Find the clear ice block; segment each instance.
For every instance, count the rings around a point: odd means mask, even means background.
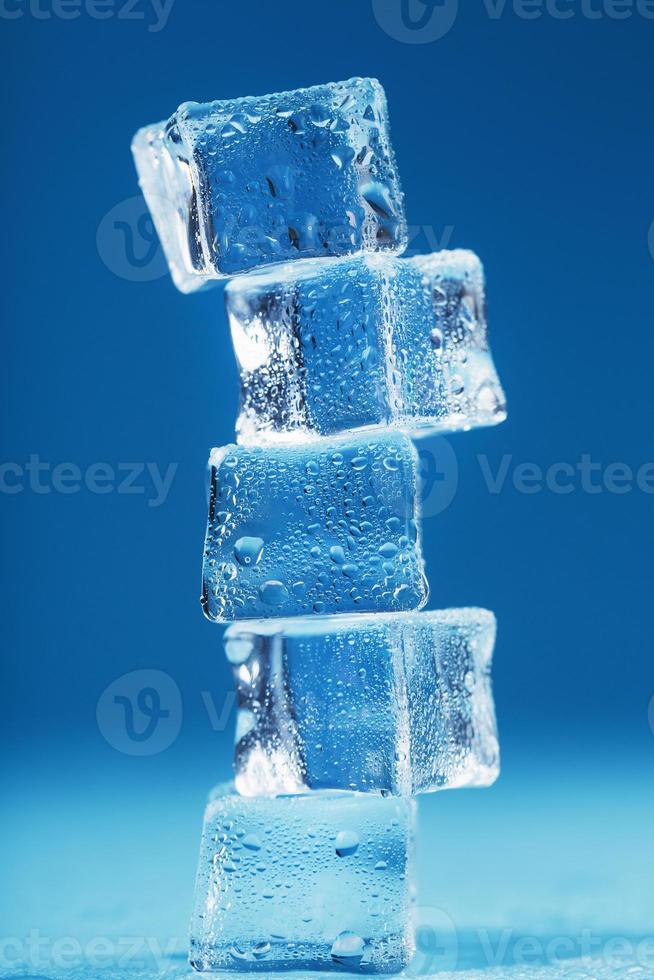
[[[396,611],[421,608],[428,596],[417,517],[419,508],[418,457],[410,439],[398,433],[380,433],[370,436],[264,448],[231,445],[211,453],[211,501],[205,549],[202,603],[207,617],[219,622],[274,617],[373,611]]]
[[[408,240],[401,188],[390,139],[386,98],[382,87],[376,79],[355,78],[348,81],[317,86],[292,92],[206,103],[184,102],[170,120],[140,129],[132,144],[139,179],[177,286],[185,292],[202,287],[209,280],[242,273],[261,265],[299,258],[324,257],[388,249],[402,252]]]
[[[245,796],[324,789],[338,789],[406,795],[467,786],[489,786],[499,775],[499,752],[490,674],[496,627],[494,614],[479,608],[431,612],[325,617],[237,624],[225,632],[225,650],[233,670],[239,696],[235,759],[236,789]]]
[[[362,794],[330,793],[246,799],[230,793],[228,787],[219,787],[210,801],[205,816],[191,930],[190,964],[198,971],[259,971],[316,970],[370,974],[399,972],[408,962],[413,951],[411,872],[416,802]]]
[[[449,431],[499,423],[506,418],[505,400],[488,345],[483,268],[478,258],[470,251],[456,250],[409,258],[381,255],[322,261],[311,260],[252,274],[229,283],[224,295],[241,379],[241,408],[237,428],[239,441],[251,443],[311,435],[328,435],[371,426],[395,426],[419,434],[429,430]]]

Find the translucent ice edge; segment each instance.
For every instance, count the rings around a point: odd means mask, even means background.
[[[293,637],[333,633],[355,629],[365,629],[367,625],[381,626],[388,623],[409,622],[414,618],[421,622],[436,625],[464,625],[471,622],[487,628],[496,628],[496,618],[493,612],[480,607],[462,607],[457,609],[406,611],[395,613],[360,613],[325,615],[259,620],[244,620],[229,626],[223,635],[226,641],[240,633],[249,631],[264,636],[274,636],[281,633]]]

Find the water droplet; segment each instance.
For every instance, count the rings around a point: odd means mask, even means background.
[[[224,641],[224,648],[228,661],[233,665],[240,665],[244,663],[253,652],[253,643],[251,638],[238,636],[233,638],[227,637]]]
[[[393,210],[388,189],[378,182],[369,182],[362,185],[359,189],[361,195],[374,212],[382,218],[387,219],[393,216]]]
[[[438,328],[434,328],[430,333],[430,339],[432,344],[435,349],[441,351],[443,344],[443,335],[442,331]]]
[[[235,544],[234,553],[237,560],[240,564],[246,566],[258,564],[262,556],[264,547],[264,540],[258,537],[249,536],[245,536],[238,539]]]
[[[336,852],[339,857],[345,857],[355,854],[359,846],[359,836],[353,831],[342,831],[337,834],[335,845]]]
[[[281,605],[287,601],[288,597],[288,591],[282,582],[275,580],[268,580],[261,588],[260,592],[263,602],[269,605],[274,606]]]
[[[270,943],[266,941],[262,941],[254,946],[252,950],[252,953],[255,959],[262,959],[270,953],[272,947]]]
[[[330,558],[331,556],[332,561],[338,564],[343,564],[345,561],[345,554],[344,549],[340,546],[332,546],[329,550]]]
[[[323,128],[327,126],[331,121],[331,116],[324,106],[319,104],[314,104],[309,109],[309,115],[312,123],[318,127]]]
[[[332,150],[331,155],[339,170],[345,168],[353,160],[355,153],[351,147],[345,145]]]
[[[247,954],[245,950],[241,947],[235,943],[230,946],[228,950],[231,957],[237,960],[243,960],[247,959]]]
[[[245,126],[241,118],[237,116],[233,116],[221,129],[221,137],[226,139],[229,138],[244,134],[246,130]]]
[[[257,851],[261,849],[262,843],[260,839],[257,835],[253,834],[247,834],[242,841],[243,846],[248,849],[253,851]]]
[[[230,562],[223,562],[218,564],[216,570],[217,576],[227,582],[233,581],[237,576],[237,570],[234,564]]]
[[[337,936],[331,948],[331,955],[333,960],[344,966],[351,967],[359,966],[363,958],[365,950],[365,942],[361,937],[350,931],[344,931]]]

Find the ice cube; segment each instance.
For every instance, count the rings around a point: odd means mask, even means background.
[[[501,422],[506,416],[505,400],[488,345],[483,267],[476,255],[459,249],[410,258],[383,255],[298,263],[236,279],[226,287],[226,305],[241,378],[241,409],[237,429],[240,442],[255,443],[301,435],[331,435],[369,426],[396,426],[417,434],[464,429]]]
[[[403,795],[467,786],[489,786],[499,774],[499,753],[490,675],[496,628],[494,614],[481,609],[456,609],[447,611],[307,618],[239,624],[227,629],[224,649],[232,665],[238,693],[238,717],[235,760],[236,788],[244,795],[327,789],[374,791]]]
[[[237,971],[314,970],[371,974],[399,972],[408,962],[413,950],[411,872],[416,802],[363,794],[321,792],[305,795],[244,799],[230,792],[228,787],[218,787],[206,810],[191,927],[190,963],[197,971]]]
[[[133,140],[133,151],[140,182],[177,286],[185,293],[205,285],[210,280],[239,274],[261,265],[298,258],[323,257],[381,250],[403,251],[407,238],[402,194],[390,140],[386,98],[378,80],[357,78],[286,93],[205,103],[184,102],[169,120],[140,130]]]
[[[418,525],[418,456],[410,440],[399,433],[376,433],[364,436],[264,448],[231,445],[211,453],[211,499],[204,560],[203,606],[208,617],[217,621],[351,612],[394,611],[421,608],[428,596]]]

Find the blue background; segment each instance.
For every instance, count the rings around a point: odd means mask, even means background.
[[[451,506],[424,521],[432,608],[477,604],[495,610],[500,624],[494,680],[503,747],[503,778],[491,791],[442,794],[421,801],[421,906],[444,908],[460,930],[506,926],[536,935],[593,929],[616,936],[651,928],[654,736],[647,712],[654,690],[651,619],[654,529],[652,493],[586,493],[578,476],[571,493],[517,492],[512,475],[520,463],[623,463],[635,469],[654,460],[652,433],[653,259],[652,119],[654,19],[583,16],[523,18],[509,5],[494,19],[482,2],[465,2],[447,35],[430,43],[405,43],[383,30],[369,0],[211,2],[176,0],[161,31],[147,0],[133,8],[143,19],[112,17],[64,19],[7,0],[0,18],[4,101],[3,207],[3,460],[23,467],[33,453],[50,466],[46,492],[37,492],[17,469],[4,470],[2,571],[6,634],[0,722],[7,751],[2,862],[9,885],[0,935],[23,937],[32,927],[56,936],[151,935],[185,940],[205,793],[230,767],[233,717],[216,732],[205,707],[212,697],[219,714],[232,684],[221,655],[221,630],[202,619],[198,598],[206,503],[205,465],[210,447],[231,441],[239,392],[220,288],[186,298],[173,289],[145,223],[128,144],[137,127],[167,116],[181,100],[238,97],[360,75],[377,75],[386,88],[415,251],[437,243],[475,249],[486,263],[492,348],[509,400],[510,419],[500,427],[452,437],[459,477]],[[137,758],[113,748],[96,721],[97,700],[113,680],[139,668],[164,670],[178,686],[184,707],[179,736],[167,750]],[[171,490],[159,507],[145,475],[136,479],[144,493],[55,492],[51,468],[66,461],[79,467],[147,462],[176,467]],[[500,493],[489,493],[478,454],[494,472],[508,454],[508,475]]]

